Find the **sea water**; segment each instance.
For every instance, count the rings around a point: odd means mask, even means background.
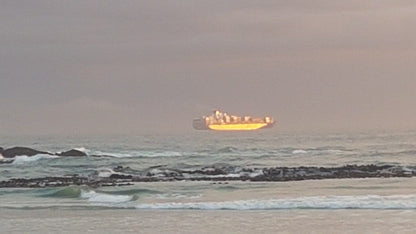
[[[340,232],[415,232],[413,224],[416,219],[416,178],[373,178],[351,179],[340,179],[280,182],[216,181],[142,182],[127,186],[101,187],[75,186],[48,188],[0,188],[0,212],[1,232],[79,232],[83,231],[102,232],[116,231],[157,233],[162,232],[196,233],[267,232],[327,233]],[[275,131],[241,132],[209,132],[203,131],[186,134],[90,137],[0,137],[0,146],[7,148],[15,146],[25,146],[44,151],[57,152],[75,148],[87,153],[89,157],[61,157],[46,155],[28,156],[17,156],[11,164],[0,164],[0,182],[16,178],[33,178],[76,175],[83,176],[97,175],[108,176],[117,166],[127,167],[137,171],[156,170],[160,167],[176,169],[196,169],[218,165],[233,167],[296,167],[305,166],[334,167],[355,164],[396,165],[412,167],[416,166],[416,131],[319,134],[280,133]]]

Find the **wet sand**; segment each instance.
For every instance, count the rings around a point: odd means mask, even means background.
[[[416,218],[416,210],[284,210],[262,211],[200,211],[196,210],[164,211],[123,210],[47,209],[25,210],[0,209],[1,233],[79,233],[83,232],[94,233],[219,233],[414,233],[414,222]]]

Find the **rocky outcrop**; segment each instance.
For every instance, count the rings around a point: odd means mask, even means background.
[[[50,177],[26,179],[16,178],[5,181],[0,181],[0,188],[5,187],[50,187],[76,185],[86,185],[95,187],[129,185],[134,182],[154,182],[177,181],[259,181],[266,182],[268,181],[279,182],[305,180],[330,179],[355,178],[413,177],[416,176],[416,167],[412,166],[379,165],[347,165],[340,167],[281,167],[259,168],[242,168],[229,166],[227,167],[210,167],[193,170],[170,169],[165,167],[149,168],[143,171],[135,170],[128,167],[118,166],[110,170],[110,175],[103,177],[96,173],[86,176],[77,175],[61,177]]]
[[[200,169],[186,170],[167,168],[163,166],[156,168],[150,168],[141,172],[136,172],[129,167],[125,168],[121,166],[114,168],[118,173],[131,174],[133,181],[170,181],[174,180],[215,181],[228,181],[232,180],[251,181],[288,181],[303,180],[326,179],[359,178],[392,177],[411,177],[416,176],[416,167],[412,167],[389,165],[348,165],[339,167],[279,167],[257,168],[243,168],[234,166],[212,167],[205,167]]]
[[[6,181],[0,181],[0,188],[34,188],[55,187],[59,187],[75,185],[84,185],[92,187],[113,186],[131,185],[128,183],[122,183],[121,180],[112,179],[98,180],[91,180],[85,177],[71,176],[73,177],[50,177],[27,179],[13,179]]]
[[[2,147],[1,151],[1,155],[2,154],[4,158],[12,158],[16,156],[24,156],[22,155],[29,156],[33,156],[39,154],[47,154],[52,155],[52,154],[48,152],[40,151],[33,149],[25,147],[12,147],[14,148],[4,149]]]
[[[40,154],[54,155],[61,156],[70,156],[81,157],[86,156],[88,155],[84,152],[74,149],[72,149],[68,151],[57,153],[52,153],[38,150],[26,147],[16,147],[5,149],[1,147],[0,148],[0,154],[5,158],[13,158],[17,156],[34,156]]]
[[[74,149],[71,150],[55,154],[58,156],[72,156],[81,157],[86,156],[88,155],[84,152]]]

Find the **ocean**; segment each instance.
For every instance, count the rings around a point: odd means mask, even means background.
[[[322,134],[284,133],[274,130],[251,132],[220,132],[198,131],[182,134],[152,134],[133,136],[73,137],[0,137],[0,147],[23,146],[52,153],[75,149],[87,153],[87,157],[63,157],[46,154],[31,156],[17,156],[12,159],[0,159],[0,181],[26,180],[41,178],[86,178],[85,181],[106,181],[106,183],[84,183],[61,186],[55,181],[28,186],[0,186],[0,233],[74,233],[86,231],[96,233],[130,232],[147,233],[314,233],[414,233],[415,229],[413,224],[416,219],[416,131],[384,131]],[[115,174],[121,179],[114,183],[106,180]]]

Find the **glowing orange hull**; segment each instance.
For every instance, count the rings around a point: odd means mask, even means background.
[[[211,130],[222,131],[248,131],[260,129],[268,127],[271,127],[271,124],[263,123],[240,123],[236,124],[210,124],[206,126]]]

